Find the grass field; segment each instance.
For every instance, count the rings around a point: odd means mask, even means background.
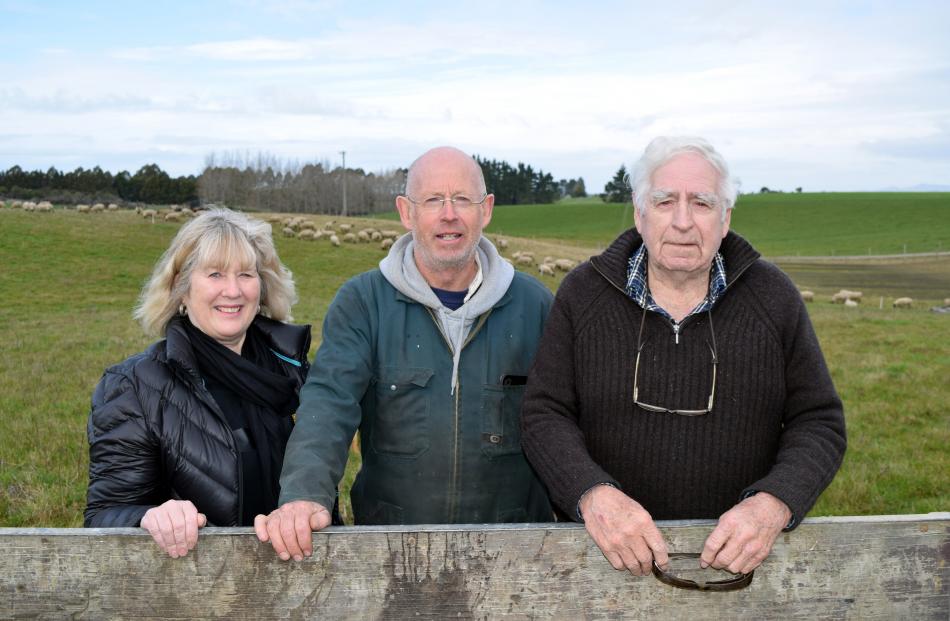
[[[150,224],[129,212],[83,215],[59,210],[48,215],[0,208],[0,344],[0,526],[80,526],[88,471],[85,427],[89,397],[104,368],[144,348],[149,342],[129,317],[140,286],[178,228],[173,224]],[[922,261],[818,263],[805,261],[785,266],[799,284],[824,292],[860,287],[887,298],[883,311],[872,303],[855,310],[816,301],[810,310],[840,393],[845,401],[851,445],[843,468],[812,514],[914,513],[950,509],[950,414],[946,405],[950,394],[950,315],[931,314],[926,307],[950,295],[950,257]],[[352,275],[376,265],[383,253],[373,244],[335,249],[324,243],[277,238],[281,258],[294,271],[301,300],[293,311],[297,322],[315,324],[315,348],[321,320],[336,288]],[[571,235],[577,222],[570,220],[554,230],[561,206],[549,206],[547,214],[536,210],[535,219],[546,222],[548,240],[512,240],[512,248],[532,248],[542,254]],[[950,246],[950,218],[930,220],[931,237]],[[906,312],[889,309],[890,299],[909,292],[921,302]],[[596,244],[575,243],[567,254],[579,259],[596,251]],[[800,230],[789,228],[788,236],[800,236]],[[932,218],[942,208],[930,205]],[[808,221],[813,233],[823,228]],[[560,279],[546,281],[554,289]]]
[[[740,196],[732,218],[732,228],[755,243],[760,252],[767,256],[855,255],[933,252],[950,250],[950,193],[804,193],[800,194],[753,194]],[[632,226],[632,207],[628,205],[606,204],[598,199],[572,199],[549,205],[497,206],[488,233],[531,238],[557,239],[573,245],[603,248],[623,230]]]

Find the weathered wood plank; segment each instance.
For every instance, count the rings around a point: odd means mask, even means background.
[[[722,594],[674,589],[650,577],[637,577],[613,570],[578,525],[363,527],[334,527],[314,535],[315,556],[300,563],[280,563],[269,547],[258,543],[250,529],[204,529],[196,551],[177,561],[162,555],[141,529],[0,529],[0,619],[193,619],[197,618],[262,619],[492,619],[562,618],[567,619],[671,618],[800,619],[950,619],[950,514],[807,519],[794,533],[782,537],[747,589]],[[667,522],[659,524],[673,551],[699,551],[712,526],[712,522]]]

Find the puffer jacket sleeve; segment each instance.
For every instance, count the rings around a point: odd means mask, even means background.
[[[159,392],[155,392],[143,401],[132,377],[120,367],[106,371],[93,393],[92,402],[87,428],[90,451],[89,482],[84,520],[85,527],[137,527],[148,509],[160,503],[168,495],[161,490],[161,456],[158,440],[148,427],[147,408],[156,408],[160,400]]]

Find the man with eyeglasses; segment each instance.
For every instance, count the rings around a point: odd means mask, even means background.
[[[800,295],[788,277],[728,228],[736,195],[725,160],[707,141],[697,138],[663,137],[651,142],[633,170],[634,228],[624,233],[603,253],[575,269],[560,285],[529,379],[523,407],[522,434],[525,453],[548,488],[553,503],[572,519],[581,520],[612,566],[641,576],[650,572],[654,562],[665,567],[670,553],[654,519],[719,518],[702,551],[700,565],[748,574],[765,559],[780,532],[796,527],[837,472],[846,447],[843,410]]]
[[[520,446],[520,407],[527,375],[553,296],[538,280],[515,270],[481,233],[491,220],[494,196],[487,192],[480,166],[471,157],[454,148],[440,147],[423,154],[408,169],[405,194],[395,201],[406,235],[396,241],[378,268],[345,282],[329,307],[323,326],[323,339],[301,393],[296,425],[288,444],[281,477],[280,507],[268,516],[258,516],[254,526],[261,541],[270,541],[280,558],[300,560],[312,553],[311,532],[329,525],[337,485],[343,473],[354,432],[360,431],[362,466],[350,493],[356,524],[470,523],[548,521],[554,517],[545,490],[525,459]]]

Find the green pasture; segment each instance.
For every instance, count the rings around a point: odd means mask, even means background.
[[[950,193],[785,193],[741,195],[732,216],[732,228],[755,243],[764,256],[825,256],[914,253],[950,250]],[[623,230],[632,226],[633,213],[631,205],[607,204],[594,198],[564,200],[551,205],[496,206],[488,233],[520,237],[557,239],[574,245],[603,248]]]
[[[104,368],[144,348],[149,342],[129,316],[142,283],[178,228],[176,224],[148,222],[128,211],[85,215],[57,209],[52,213],[30,213],[0,208],[0,473],[0,526],[81,526],[87,471],[86,421],[90,395]],[[927,309],[950,295],[950,257],[917,260],[862,262],[790,262],[785,266],[799,285],[812,288],[819,294],[810,311],[847,411],[850,447],[841,473],[820,500],[814,515],[913,513],[950,509],[950,415],[946,406],[950,392],[950,315],[933,314]],[[315,348],[319,341],[319,324],[334,293],[345,279],[376,264],[383,254],[375,244],[343,246],[276,237],[279,254],[295,274],[300,301],[293,309],[296,321],[315,325]],[[521,240],[512,231],[526,232],[528,223],[497,217],[497,225],[515,248],[535,249],[541,254],[570,240],[564,254],[579,258],[595,252],[600,242],[592,242],[593,229],[579,230],[571,217],[558,226],[563,205],[498,208],[497,215],[524,209],[534,212],[535,228],[542,226],[545,239]],[[825,301],[838,288],[866,288],[865,304],[854,310]],[[785,225],[788,236],[806,238],[801,226],[817,235],[824,227],[808,218],[792,219]],[[929,222],[930,238],[950,246],[950,220],[943,218]],[[916,297],[915,309],[896,311],[889,306],[898,294]],[[355,455],[347,477],[349,481],[359,457]],[[946,207],[930,206],[931,216]],[[554,289],[561,278],[545,281]]]

